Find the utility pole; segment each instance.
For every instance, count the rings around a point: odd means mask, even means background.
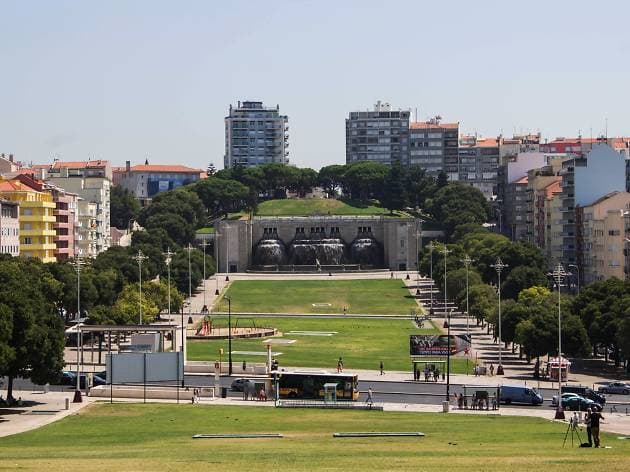
[[[473,260],[466,254],[464,258],[460,261],[465,265],[466,271],[466,331],[467,337],[470,343],[470,347],[472,347],[472,342],[470,337],[469,320],[469,267]],[[468,359],[469,355],[467,355],[467,368],[466,372],[468,375]]]
[[[216,285],[215,296],[219,296],[220,292],[219,289],[219,259],[220,253],[219,246],[218,241],[219,243],[219,237],[222,235],[218,232],[215,232],[215,239],[214,241],[216,257],[216,261],[215,275]]]
[[[170,249],[170,247],[168,247],[166,252],[162,253],[165,257],[165,263],[167,267],[168,294],[168,310],[169,318],[170,320],[171,308],[171,291],[170,270],[170,266],[172,261],[172,257],[174,254]]]
[[[433,241],[431,241],[428,246],[428,247],[430,251],[430,277],[431,281],[430,294],[430,311],[429,316],[433,316],[433,288],[434,283],[433,276],[433,251],[435,248]]]
[[[561,320],[561,284],[563,280],[567,275],[561,263],[558,263],[553,272],[550,274],[553,278],[556,284],[558,291],[558,370],[558,403],[555,418],[558,419],[564,419],[565,417],[562,405],[562,342],[561,329],[562,325]]]
[[[204,309],[207,309],[206,294],[206,247],[210,244],[205,240],[204,239],[200,245],[203,249],[203,305]]]
[[[498,275],[498,313],[499,331],[498,335],[499,339],[499,364],[497,368],[496,375],[504,375],[504,370],[502,364],[502,335],[501,328],[502,330],[501,313],[501,274],[503,269],[510,267],[506,264],[504,264],[500,257],[496,260],[495,264],[491,264],[490,267],[493,267],[496,271]]]
[[[73,403],[82,403],[82,396],[80,388],[81,367],[81,358],[83,341],[81,328],[80,289],[80,276],[82,267],[85,263],[80,254],[76,254],[73,265],[77,274],[77,315],[76,319],[77,337],[77,371],[76,388],[73,400]]]
[[[139,270],[139,325],[143,325],[142,314],[142,262],[149,258],[144,255],[142,251],[138,249],[138,253],[132,258],[137,261]]]

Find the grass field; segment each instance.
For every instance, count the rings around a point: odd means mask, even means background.
[[[77,414],[30,432],[3,438],[0,442],[0,470],[176,471],[308,471],[312,470],[347,471],[401,470],[524,471],[570,471],[587,470],[626,471],[630,460],[630,441],[619,441],[612,435],[604,434],[602,440],[613,449],[581,449],[561,446],[567,426],[536,418],[402,413],[367,411],[305,410],[222,406],[135,404],[105,404],[91,405]],[[358,438],[334,439],[332,433],[353,431],[421,431],[427,435],[423,438]],[[255,433],[283,433],[283,439],[245,439],[193,440],[191,435],[199,433]]]
[[[267,318],[257,317],[232,319],[233,325],[250,326],[255,322],[256,326],[274,327],[284,334],[283,338],[297,341],[293,344],[274,345],[273,350],[284,353],[277,358],[281,366],[300,367],[318,367],[334,369],[339,357],[343,357],[345,369],[377,369],[382,359],[386,369],[411,372],[411,364],[409,354],[409,334],[428,334],[438,332],[433,327],[418,329],[408,320],[317,318]],[[187,359],[192,360],[200,360],[213,361],[218,359],[218,354],[220,347],[227,353],[227,340],[189,340],[187,346]],[[265,352],[266,346],[261,338],[232,340],[232,351],[255,351]],[[291,335],[289,331],[337,331],[333,336],[315,336]],[[265,356],[233,355],[233,362],[265,362]],[[466,359],[452,358],[452,373],[466,373]],[[213,317],[214,326],[226,326],[226,319]],[[469,368],[472,373],[473,366],[471,362]]]
[[[293,199],[271,200],[263,202],[257,207],[256,214],[260,216],[298,216],[329,215],[390,215],[389,210],[373,203],[363,203],[355,201],[344,201],[332,199],[324,199],[314,198],[312,199]],[[401,214],[398,212],[394,212],[394,217]]]
[[[273,281],[267,280],[245,281],[234,281],[224,295],[232,298],[232,311],[250,313],[343,313],[344,306],[347,307],[347,313],[408,315],[412,309],[420,312],[420,308],[412,297],[402,281],[396,279],[366,280],[336,280],[289,280]],[[222,297],[212,311],[227,311],[227,302]],[[312,306],[321,303],[328,303],[332,306]]]

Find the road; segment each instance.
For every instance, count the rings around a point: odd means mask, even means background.
[[[374,401],[384,403],[431,404],[439,405],[445,400],[446,392],[446,384],[442,382],[434,383],[424,383],[381,381],[359,381],[359,389],[363,397],[368,388],[372,388]],[[208,375],[185,375],[185,385],[191,387],[214,386],[214,376]],[[626,395],[612,395],[606,395],[607,402],[606,407],[613,404],[622,409],[626,408],[630,409],[630,397]],[[531,406],[531,408],[538,408],[551,407],[551,398],[558,392],[554,389],[538,389],[545,401],[542,406]],[[42,387],[33,385],[29,380],[17,379],[14,386],[18,390],[36,390],[41,391]],[[460,384],[450,384],[450,395],[464,393],[464,386]],[[230,377],[225,376],[220,378],[220,386],[229,388],[236,376]],[[57,391],[73,391],[73,386],[50,386],[50,390]],[[481,387],[466,387],[466,393],[469,395]],[[228,391],[228,397],[242,397],[241,393]],[[509,408],[512,406],[504,405],[501,408]]]

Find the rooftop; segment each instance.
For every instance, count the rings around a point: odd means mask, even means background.
[[[427,122],[414,122],[410,123],[410,129],[458,129],[460,123],[442,123],[429,121]]]
[[[157,164],[149,165],[144,164],[140,165],[131,166],[130,169],[131,172],[145,172],[168,173],[198,173],[200,174],[206,172],[203,170],[189,167],[181,165],[161,165]],[[116,167],[112,169],[115,172],[126,172],[126,167]]]

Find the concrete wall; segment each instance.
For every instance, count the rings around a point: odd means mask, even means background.
[[[358,235],[359,227],[369,227],[374,238],[383,245],[385,266],[391,270],[414,269],[418,252],[416,229],[420,226],[415,218],[405,218],[346,216],[322,216],[318,217],[256,217],[252,220],[222,221],[216,225],[219,234],[215,246],[215,257],[218,262],[219,272],[226,272],[227,266],[226,262],[229,257],[230,272],[244,272],[251,264],[253,246],[264,236],[265,228],[271,228],[277,232],[278,237],[287,245],[295,238],[296,228],[304,228],[304,234],[308,237],[311,228],[323,227],[329,235],[331,227],[339,228],[339,236],[349,245]]]

